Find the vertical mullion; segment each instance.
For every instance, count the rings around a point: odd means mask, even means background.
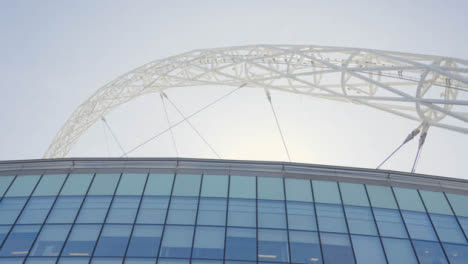
[[[283,174],[282,180],[283,188],[284,201],[285,209],[286,227],[287,238],[288,254],[288,260],[290,264],[292,262],[291,257],[290,241],[289,228],[288,211],[287,204],[287,200],[285,183],[284,172]]]
[[[226,251],[227,235],[229,210],[230,191],[230,183],[231,177],[229,172],[228,179],[228,186],[226,202],[226,209],[225,228],[225,235],[224,239],[223,258],[223,263],[227,262],[226,261]]]
[[[165,218],[161,235],[161,241],[159,245],[157,256],[156,257],[158,262],[160,253],[161,250],[164,237],[165,230],[168,216],[172,198],[172,196],[174,189],[177,174],[175,171],[172,184],[169,198],[168,202],[168,206],[167,206]]]
[[[447,201],[452,212],[454,217],[455,217],[456,221],[458,224],[461,231],[464,235],[465,238],[468,242],[468,234],[466,234],[459,220],[457,215],[456,214],[456,213],[451,204],[450,201],[446,195],[446,193],[444,192],[442,192],[446,200]]]
[[[3,242],[1,243],[0,244],[0,248],[2,248],[4,243],[5,243],[14,226],[16,222],[16,218],[13,224],[12,223],[10,229],[7,233]],[[6,190],[4,194],[5,195],[6,195],[10,188],[12,186],[16,179],[18,175],[15,175],[13,180],[10,184]],[[28,199],[23,206],[22,210],[20,212],[17,217],[18,218],[22,212],[22,211],[26,205],[28,201]],[[0,202],[6,197],[4,196],[0,199]]]
[[[319,242],[319,246],[321,254],[322,262],[322,263],[324,262],[324,258],[322,246],[320,231],[319,224],[316,207],[315,199],[314,194],[314,190],[313,185],[311,180],[309,180],[309,181],[311,188],[312,198],[314,210],[314,213],[316,221],[317,231]]]
[[[201,193],[203,183],[204,175],[205,174],[202,174],[200,184],[198,198],[197,203],[197,207],[195,221],[193,229],[192,243],[190,257],[189,262],[191,262],[193,254],[195,237],[197,229],[198,215],[200,203]]]
[[[339,185],[337,181],[336,184],[337,185],[340,198],[342,208],[344,215],[345,222],[347,227],[348,235],[350,242],[351,247],[352,249],[354,261],[354,263],[357,263],[356,255],[355,253],[352,239],[348,222],[347,217],[346,211],[344,207],[343,199],[341,194],[341,190]]]

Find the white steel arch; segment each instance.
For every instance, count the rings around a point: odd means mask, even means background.
[[[161,60],[150,62],[119,77],[102,87],[76,109],[55,137],[43,158],[65,157],[73,145],[88,128],[114,108],[139,96],[150,93],[161,92],[168,88],[208,85],[240,86],[254,88],[261,88],[308,95],[320,98],[364,105],[433,126],[468,134],[468,61],[462,59],[366,49],[303,45],[253,45],[245,46],[196,50]]]

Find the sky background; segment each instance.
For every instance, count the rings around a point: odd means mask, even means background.
[[[468,59],[467,37],[468,2],[457,0],[435,1],[426,0],[358,1],[242,1],[44,1],[0,1],[0,160],[40,158],[58,131],[76,107],[100,87],[124,73],[145,63],[195,49],[265,43],[270,44],[303,44],[357,47],[446,56]],[[346,105],[295,95],[274,93],[273,98],[293,161],[311,163],[374,168],[419,124],[360,106]],[[193,123],[223,157],[230,159],[281,160],[286,158],[272,115],[262,90],[240,90],[220,104],[195,117]],[[417,172],[468,179],[468,136],[431,127]],[[148,136],[167,128],[158,95],[151,95],[136,100],[113,111],[107,118],[125,149],[129,149]],[[69,154],[75,156],[119,156],[119,150],[101,123],[92,127]],[[199,89],[174,89],[167,92],[185,114],[189,114],[229,90],[225,86]],[[185,123],[174,130],[181,157],[215,157]],[[132,156],[175,156],[169,134],[165,134],[136,152]],[[387,164],[384,168],[406,171],[410,170],[416,151],[416,142],[411,142]],[[175,123],[181,117],[172,109],[168,109],[171,122]]]

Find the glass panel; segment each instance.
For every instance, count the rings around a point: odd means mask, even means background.
[[[228,226],[256,227],[256,200],[250,199],[245,199],[229,198]]]
[[[432,227],[432,225],[426,213],[406,211],[401,211],[404,220],[408,229],[409,234],[412,239],[419,239],[426,240],[437,241],[437,238]]]
[[[444,242],[443,247],[451,264],[466,264],[468,259],[468,246],[464,245],[460,245],[454,244],[445,243]]]
[[[417,190],[413,189],[410,189],[394,187],[393,189],[399,205],[401,210],[407,210],[412,211],[425,212],[425,209],[423,205]]]
[[[198,226],[196,230],[193,249],[192,258],[207,259],[223,259],[224,248],[225,232],[225,227],[204,227]]]
[[[383,263],[383,264],[387,263],[382,248],[380,241],[378,237],[357,235],[351,235],[352,241],[357,263],[362,264],[374,264]]]
[[[441,248],[439,243],[437,242],[421,241],[417,240],[413,240],[413,242],[416,252],[418,258],[421,264],[443,264],[448,263]]]
[[[258,182],[258,199],[279,200],[284,200],[284,196],[283,179],[281,178],[263,177],[259,177],[257,178]]]
[[[166,226],[160,252],[160,257],[189,258],[191,253],[193,233],[193,226]]]
[[[31,251],[31,256],[58,256],[62,248],[71,226],[69,225],[44,225],[39,236],[38,237]]]
[[[420,190],[420,193],[428,212],[431,213],[453,215],[452,210],[451,210],[446,198],[442,192],[436,192]]]
[[[347,233],[348,231],[345,220],[344,214],[341,205],[325,204],[321,204],[317,203],[316,206],[318,221],[320,231],[336,232],[343,233]]]
[[[226,259],[235,260],[245,260],[256,261],[257,257],[256,250],[257,245],[256,240],[256,229],[246,228],[228,228],[227,232],[226,243]]]
[[[345,208],[346,215],[350,233],[354,234],[373,235],[377,236],[377,231],[372,213],[371,209],[369,207],[355,206],[350,206],[346,205]]]
[[[27,198],[22,198],[17,197],[19,198],[3,198],[0,202],[0,224],[13,224],[16,220],[18,216],[23,208],[27,200]]]
[[[109,207],[112,197],[110,196],[88,196],[85,200],[76,221],[78,223],[103,223]]]
[[[16,225],[8,237],[0,251],[0,256],[17,256],[15,257],[26,256],[29,252],[29,250],[35,239],[40,229],[40,225]]]
[[[15,197],[26,196],[30,196],[33,190],[40,178],[40,176],[36,175],[25,175],[27,176],[21,175],[23,176],[17,176],[15,180],[9,189],[5,196],[6,197]]]
[[[140,195],[142,194],[145,183],[146,182],[147,174],[123,174],[118,187],[117,190],[116,195]]]
[[[310,181],[309,180],[293,179],[285,179],[285,181],[286,197],[288,201],[294,201],[311,202],[313,201],[312,196]]]
[[[94,253],[94,256],[112,256],[114,257],[123,256],[125,253],[129,239],[130,234],[132,227],[131,225],[118,225],[106,224],[104,226]]]
[[[316,223],[315,213],[314,208],[314,204],[307,202],[302,202],[288,201],[287,204],[288,221],[289,229],[306,230],[310,230],[314,231],[317,230]]]
[[[76,216],[84,198],[83,196],[59,196],[55,203],[53,208],[47,219],[47,223],[73,223]]]
[[[289,262],[289,256],[287,232],[282,230],[278,230],[258,229],[258,260],[273,262]]]
[[[124,264],[154,264],[156,263],[156,259],[154,258],[126,258]]]
[[[96,243],[99,233],[101,229],[101,225],[93,225],[89,224],[83,225],[77,224],[73,226],[73,227],[69,237],[62,253],[62,256],[90,256],[92,253]]]
[[[70,174],[61,191],[60,195],[85,195],[88,189],[90,184],[93,177],[93,174]]]
[[[9,230],[10,230],[11,226],[7,225],[8,226],[0,226],[0,245],[1,245],[8,234]]]
[[[399,211],[398,210],[378,208],[373,208],[374,214],[381,236],[395,237],[404,238],[408,238],[407,233]]]
[[[208,225],[221,226],[225,226],[226,222],[226,216],[227,202],[225,198],[200,198],[199,208],[197,220],[197,225]]]
[[[230,179],[230,185],[229,196],[232,198],[246,198],[255,199],[256,197],[256,178],[254,177],[240,176],[231,176]]]
[[[30,224],[43,223],[54,202],[55,197],[32,197],[29,201],[19,218],[18,221],[19,224]]]
[[[462,195],[446,193],[447,197],[454,211],[457,216],[461,216],[468,217],[468,205],[467,207],[468,201],[468,196]]]
[[[159,195],[168,196],[171,194],[174,175],[172,174],[150,174],[147,181],[145,190],[144,194],[147,195]]]
[[[106,258],[94,257],[91,262],[91,264],[121,264],[123,260],[120,258]]]
[[[0,176],[0,198],[2,197],[10,185],[14,178],[14,176]]]
[[[293,263],[301,263],[305,264],[314,263],[322,263],[320,245],[317,232],[290,231],[289,234],[290,243],[291,261]]]
[[[26,261],[25,263],[28,264],[55,264],[57,259],[56,258],[46,257],[29,257]]]
[[[0,264],[23,264],[24,258],[0,258]]]
[[[96,175],[92,184],[89,190],[88,195],[113,195],[114,193],[120,177],[120,174],[96,174]]]
[[[140,196],[115,196],[110,209],[109,214],[106,220],[107,223],[133,223],[136,215],[140,200]]]
[[[141,203],[140,208],[137,219],[136,223],[149,224],[164,224],[166,216],[167,209],[168,207],[169,197],[151,196],[143,196],[143,199]]]
[[[228,176],[222,175],[204,175],[203,177],[203,181],[201,195],[203,197],[227,197],[228,185]]]
[[[364,185],[363,184],[359,184],[347,183],[340,182],[339,185],[344,204],[346,205],[365,206],[370,206],[369,203]]]
[[[284,201],[264,200],[258,200],[258,226],[265,228],[279,228],[286,229],[286,219],[285,206]]]
[[[418,263],[416,258],[412,247],[409,240],[405,239],[387,238],[383,237],[382,240],[385,250],[389,264],[399,264],[403,263],[412,264],[416,264]]]
[[[355,263],[351,246],[348,235],[343,234],[325,233],[320,233],[322,245],[324,263],[331,264],[341,264],[346,263],[348,264]]]
[[[463,244],[467,244],[466,239],[457,222],[454,216],[445,215],[437,214],[430,214],[431,219],[434,227],[441,241],[444,242]]]
[[[187,259],[165,259],[159,258],[157,263],[160,264],[188,264],[191,262]]]
[[[221,260],[196,260],[192,259],[191,262],[191,264],[223,264],[223,261]]]
[[[61,257],[58,263],[59,264],[87,264],[89,262],[89,258],[87,257]]]
[[[465,235],[468,235],[468,218],[466,217],[458,217],[459,222],[461,226],[464,231]]]
[[[366,185],[366,186],[372,206],[375,207],[393,209],[398,209],[394,196],[390,187],[382,186],[370,185]]]
[[[128,249],[127,256],[142,257],[156,257],[159,249],[162,231],[162,226],[158,225],[135,225],[129,247]]]
[[[175,196],[199,196],[201,177],[201,175],[183,174],[179,174],[177,175],[176,175],[173,193],[172,195]]]
[[[167,224],[181,224],[194,225],[196,216],[198,201],[198,197],[172,197],[168,215],[167,220]]]
[[[320,203],[341,204],[341,200],[338,188],[337,182],[323,181],[313,180],[312,182],[315,202]]]
[[[60,175],[43,175],[40,181],[33,194],[33,196],[56,196],[59,192],[66,178],[66,175]]]

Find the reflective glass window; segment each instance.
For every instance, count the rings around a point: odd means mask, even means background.
[[[117,186],[120,176],[120,174],[97,174],[94,178],[93,182],[89,190],[88,195],[113,195]]]
[[[56,258],[52,257],[30,257],[26,260],[25,264],[55,264],[56,262]]]
[[[318,222],[320,231],[337,232],[342,233],[346,233],[348,232],[343,211],[342,207],[341,205],[327,204],[321,204],[317,203],[316,206]]]
[[[107,256],[116,257],[123,256],[125,253],[129,239],[130,234],[132,227],[131,225],[124,225],[106,224],[104,226],[96,247],[94,254],[94,256]]]
[[[257,261],[257,254],[256,250],[257,246],[256,237],[256,229],[246,228],[228,228],[227,232],[226,243],[226,259],[233,260],[244,260]]]
[[[89,257],[61,257],[58,262],[58,264],[87,264],[89,261]]]
[[[286,229],[286,217],[285,206],[284,201],[264,200],[258,200],[257,207],[258,205],[258,226],[265,228],[281,228]]]
[[[370,206],[369,203],[366,192],[366,190],[363,184],[359,184],[349,183],[340,182],[339,184],[344,205],[365,206]]]
[[[160,253],[160,257],[188,258],[190,257],[192,245],[192,240],[193,236],[194,228],[193,226],[166,226],[164,232],[164,236],[162,241]]]
[[[181,224],[194,225],[197,211],[198,201],[198,197],[172,197],[167,219],[167,224]]]
[[[191,264],[223,264],[223,261],[221,260],[200,260],[192,259],[191,262]]]
[[[13,198],[3,198],[0,202],[0,224],[13,224],[16,220],[17,218],[24,206],[27,201],[27,198],[23,197],[15,197]]]
[[[402,188],[394,187],[393,189],[399,205],[401,210],[406,210],[413,211],[424,212],[426,211],[423,205],[417,190],[413,189]]]
[[[59,255],[64,243],[70,229],[70,225],[44,225],[31,251],[31,256],[57,256]]]
[[[467,263],[468,257],[468,246],[466,245],[462,245],[445,243],[444,242],[443,247],[451,264],[463,264]]]
[[[30,196],[36,185],[40,178],[40,176],[36,175],[20,175],[22,176],[17,176],[13,182],[5,195],[5,197],[13,197]]]
[[[467,244],[467,241],[454,216],[449,215],[435,214],[430,214],[431,219],[434,227],[441,241],[444,242],[463,244]]]
[[[18,257],[14,258],[0,258],[0,264],[23,264],[24,258],[21,258]]]
[[[149,174],[144,193],[144,195],[152,195],[169,196],[171,193],[174,176],[173,174]]]
[[[228,224],[229,226],[250,227],[256,227],[256,200],[252,199],[229,198]]]
[[[366,187],[368,192],[369,198],[373,207],[392,209],[398,209],[394,196],[390,187],[382,186],[370,185],[366,185]]]
[[[147,176],[147,174],[136,173],[132,174],[126,173],[122,175],[122,176],[116,192],[116,195],[141,195],[143,191],[145,184]]]
[[[14,176],[0,176],[0,198],[2,197],[10,185],[14,178]]]
[[[355,263],[351,246],[348,235],[346,234],[325,233],[321,232],[320,236],[322,244],[324,263],[331,264]]]
[[[77,219],[76,222],[79,223],[103,223],[112,199],[112,196],[87,196],[83,204]]]
[[[55,197],[32,197],[28,202],[20,216],[18,220],[18,224],[36,224],[43,223],[55,200]]]
[[[289,233],[291,260],[292,263],[301,263],[301,264],[318,263],[316,264],[322,263],[322,259],[320,245],[317,232],[292,231],[289,232]]]
[[[312,198],[311,185],[309,180],[294,179],[285,179],[285,181],[286,197],[288,201],[293,201],[312,202],[313,200]]]
[[[426,240],[437,241],[437,238],[432,227],[432,225],[426,213],[417,212],[409,211],[401,211],[404,220],[408,229],[409,234],[412,239],[419,239]]]
[[[86,194],[93,177],[93,174],[70,174],[65,183],[61,191],[60,195],[84,195]]]
[[[453,215],[452,211],[449,205],[445,196],[442,192],[436,192],[420,190],[420,193],[428,212],[431,213]]]
[[[92,253],[96,243],[96,241],[101,230],[101,225],[93,224],[75,224],[72,229],[63,251],[62,256],[72,256],[79,257],[90,256]]]
[[[468,203],[468,196],[456,194],[454,194],[446,193],[447,197],[454,211],[457,216],[461,216],[468,217],[468,206],[466,206]]]
[[[257,181],[258,187],[258,199],[277,200],[284,200],[284,193],[283,180],[282,178],[262,177],[258,177]]]
[[[287,231],[282,230],[258,229],[258,261],[279,262],[289,262],[289,253],[288,244]]]
[[[309,230],[313,231],[317,230],[316,223],[315,212],[313,203],[305,202],[287,201],[287,207],[288,221],[289,229],[304,230]]]
[[[133,223],[135,219],[138,208],[140,201],[140,196],[115,196],[113,201],[108,215],[106,221],[108,223]]]
[[[33,195],[34,196],[56,196],[59,192],[66,178],[66,175],[60,174],[56,174],[58,175],[43,175],[39,183],[35,189]]]
[[[178,174],[175,178],[174,188],[172,196],[199,196],[200,191],[201,175],[183,174]]]
[[[320,203],[341,204],[341,200],[338,188],[337,182],[312,180],[313,187],[314,199],[316,203]]]
[[[156,257],[159,249],[162,231],[162,226],[158,225],[135,225],[130,242],[127,254],[127,256],[134,257]]]
[[[468,218],[466,217],[457,217],[462,228],[466,236],[467,235],[468,237]]]
[[[190,260],[188,259],[175,259],[163,258],[159,258],[157,264],[189,264],[190,262]]]
[[[99,257],[95,257],[91,260],[91,264],[122,264],[123,259],[119,258],[107,258]]]
[[[418,258],[421,264],[443,264],[448,263],[444,254],[440,246],[439,242],[423,241],[417,240],[413,240],[413,244]]]
[[[416,264],[418,263],[411,244],[408,239],[387,238],[383,237],[382,240],[385,250],[389,264],[399,264],[403,263],[412,264]]]
[[[374,214],[379,231],[381,236],[393,237],[404,238],[408,238],[407,233],[402,219],[399,210],[379,208],[373,208]]]
[[[143,196],[138,215],[137,219],[137,223],[148,224],[164,224],[165,219],[169,201],[169,197],[159,196]]]
[[[376,264],[380,263],[385,264],[387,263],[385,257],[380,241],[378,237],[370,236],[356,235],[352,235],[351,237],[353,245],[355,255],[357,263],[362,264]]]
[[[83,196],[59,196],[56,201],[52,210],[49,215],[47,219],[47,223],[73,223],[75,218],[82,203],[84,198]]]
[[[228,185],[228,180],[229,180],[228,176],[222,175],[205,175],[203,176],[202,185],[201,196],[204,197],[227,197]]]
[[[370,207],[354,206],[350,206],[346,205],[345,208],[346,215],[350,233],[354,234],[373,235],[377,236],[377,231],[372,213]]]
[[[226,216],[227,202],[226,198],[210,198],[202,197],[200,199],[198,213],[197,221],[197,225],[205,225],[224,226],[226,223]]]
[[[207,259],[223,259],[224,248],[225,232],[225,227],[212,227],[198,226],[196,229],[193,249],[192,258]]]
[[[127,257],[124,262],[124,264],[154,264],[156,263],[156,259],[154,258],[129,258]]]
[[[14,256],[18,257],[27,255],[40,229],[40,225],[16,225],[11,232],[7,239],[4,243],[0,251],[0,256]]]
[[[246,198],[255,199],[256,197],[256,178],[254,177],[240,176],[231,176],[230,179],[230,185],[229,196],[233,198]]]
[[[0,228],[0,245],[2,244],[8,233],[11,227],[10,225],[1,225]]]

